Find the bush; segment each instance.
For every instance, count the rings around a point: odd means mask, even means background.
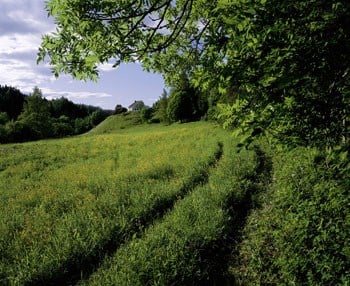
[[[350,219],[349,212],[350,198],[349,159],[344,152],[337,156],[332,153],[333,159],[323,154],[319,154],[314,150],[302,149],[295,150],[283,155],[275,161],[275,179],[270,196],[263,209],[255,211],[251,216],[245,229],[245,239],[241,246],[240,265],[232,270],[242,284],[255,285],[259,284],[288,285],[347,285],[350,281]]]
[[[114,112],[115,116],[117,114],[119,114],[127,112],[127,108],[126,108],[119,104],[117,104],[115,108]]]
[[[57,120],[54,119],[53,126],[53,136],[56,137],[61,137],[74,134],[74,128],[73,123],[67,116],[63,115]]]
[[[76,134],[80,134],[89,131],[91,128],[90,121],[89,117],[85,117],[83,120],[83,118],[79,118],[75,119],[74,128],[74,133]]]
[[[150,122],[150,121],[152,117],[154,112],[153,108],[150,108],[146,106],[141,109],[141,118],[143,122]]]
[[[2,125],[6,124],[9,120],[9,118],[6,112],[0,112],[0,125]]]

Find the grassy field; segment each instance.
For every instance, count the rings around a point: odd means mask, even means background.
[[[236,285],[350,285],[350,218],[348,208],[350,201],[350,167],[345,152],[338,159],[311,148],[296,148],[292,150],[277,150],[263,140],[254,142],[248,150],[236,149],[239,138],[233,138],[230,133],[211,123],[201,122],[166,126],[141,124],[136,114],[112,116],[85,136],[0,146],[0,285]]]
[[[153,128],[146,128],[143,133],[139,128],[131,129],[127,132],[85,136],[20,144],[1,145],[0,176],[0,251],[0,284],[20,285],[74,280],[78,274],[88,273],[123,244],[139,234],[156,219],[160,218],[179,201],[199,185],[206,184],[209,171],[222,154],[222,142],[227,134],[219,128],[206,123],[195,123],[186,125],[174,125],[170,127],[157,126]]]

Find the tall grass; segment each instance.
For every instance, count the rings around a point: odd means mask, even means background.
[[[261,208],[252,212],[244,231],[244,239],[240,247],[240,254],[235,264],[231,269],[239,285],[350,285],[350,217],[349,213],[350,199],[350,170],[349,157],[337,156],[335,152],[329,154],[310,148],[297,148],[281,152],[274,152],[274,164],[273,181]],[[342,154],[349,156],[347,152]]]
[[[21,285],[54,279],[81,263],[87,263],[86,258],[101,258],[112,243],[115,248],[122,242],[128,239],[156,217],[158,210],[162,211],[171,204],[190,182],[192,177],[207,167],[218,147],[217,142],[222,139],[223,132],[211,125],[199,123],[187,125],[180,125],[169,128],[159,128],[152,131],[82,137],[21,144],[1,145],[0,174],[0,251],[0,284]]]
[[[209,279],[214,266],[210,256],[225,246],[223,243],[233,224],[240,222],[236,220],[237,212],[230,213],[230,206],[233,201],[238,207],[243,201],[250,187],[250,182],[248,177],[254,174],[257,162],[254,157],[254,152],[243,151],[238,156],[232,142],[226,138],[224,142],[224,152],[223,157],[211,171],[207,184],[197,186],[191,193],[182,200],[177,202],[173,210],[146,230],[143,236],[126,243],[121,247],[112,258],[107,260],[104,265],[81,285],[200,285]]]

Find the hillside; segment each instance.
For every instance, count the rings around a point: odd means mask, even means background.
[[[348,256],[350,220],[347,208],[349,204],[349,174],[328,166],[341,166],[335,157],[332,162],[314,149],[301,148],[288,151],[277,151],[262,140],[256,141],[252,148],[239,151],[236,147],[239,140],[217,126],[204,122],[166,126],[161,125],[132,127],[120,116],[111,116],[87,136],[0,146],[0,285],[214,285],[301,284],[318,285],[333,284],[346,285],[350,280]]]
[[[115,114],[117,115],[112,115],[108,117],[98,125],[96,127],[89,131],[89,134],[97,135],[98,134],[103,134],[108,133],[119,132],[123,130],[132,128],[141,125],[142,123],[141,117],[139,112],[125,112],[127,113]]]

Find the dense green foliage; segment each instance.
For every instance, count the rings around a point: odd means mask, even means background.
[[[152,121],[155,122],[169,123],[170,121],[168,115],[168,109],[169,97],[168,93],[164,88],[162,94],[160,97],[153,105],[152,108],[153,108],[153,112]]]
[[[198,88],[195,88],[188,78],[187,74],[182,74],[178,82],[174,83],[171,87],[169,93],[164,89],[162,94],[158,100],[153,105],[151,110],[152,114],[149,122],[160,122],[167,123],[196,121],[204,118],[208,110],[208,100],[205,94],[201,92]]]
[[[321,153],[314,149],[298,148],[292,151],[274,154],[274,179],[262,209],[257,210],[252,213],[245,228],[245,238],[240,247],[240,256],[235,258],[231,271],[241,283],[249,285],[348,285],[350,281],[350,219],[348,206],[350,202],[350,171],[349,156],[347,152],[340,152],[337,156]]]
[[[188,78],[184,73],[170,91],[168,104],[167,107],[167,115],[170,121],[174,122],[181,121],[179,122],[193,121],[198,120],[206,114],[207,110],[207,100],[199,90],[193,87]]]
[[[0,123],[0,143],[22,142],[47,138],[56,137],[54,138],[84,133],[96,126],[112,113],[111,111],[103,110],[97,107],[89,106],[80,104],[76,104],[63,97],[58,99],[46,100],[38,87],[34,88],[32,93],[28,95],[24,95],[18,90],[7,86],[3,87],[0,86]]]
[[[246,1],[241,6],[238,2],[220,10],[228,8],[232,11],[230,18],[223,19],[233,36],[233,41],[228,41],[226,48],[228,52],[225,56],[232,57],[232,61],[222,70],[223,74],[230,74],[230,84],[239,89],[237,102],[232,106],[226,106],[224,113],[229,123],[252,135],[267,131],[281,141],[290,145],[296,144],[324,146],[333,146],[341,142],[344,137],[348,137],[349,127],[349,72],[350,34],[349,23],[350,7],[348,1]]]
[[[6,113],[8,117],[8,119],[16,119],[22,111],[25,99],[25,95],[15,88],[10,86],[1,86],[0,84],[0,113]]]

